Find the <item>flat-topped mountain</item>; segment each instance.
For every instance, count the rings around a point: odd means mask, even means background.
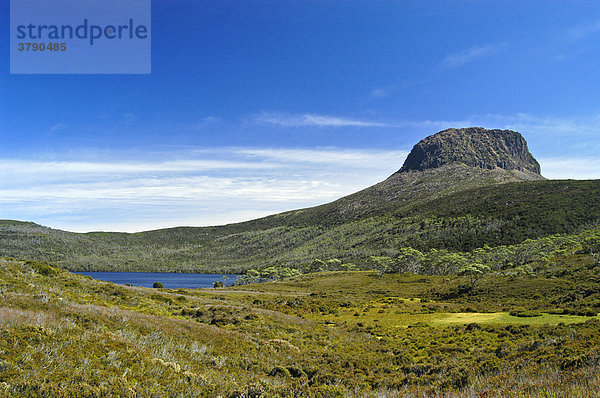
[[[500,168],[506,170],[515,170],[540,175],[540,165],[530,153],[525,140],[520,133],[509,130],[489,130],[479,127],[470,127],[459,129],[448,129],[427,137],[414,146],[399,172],[433,169],[450,164],[459,163],[464,165],[486,169]]]

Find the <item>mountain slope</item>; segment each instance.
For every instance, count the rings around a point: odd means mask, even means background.
[[[600,218],[600,181],[546,181],[539,173],[539,167],[520,134],[510,131],[469,128],[446,130],[425,139],[415,146],[402,169],[382,182],[364,190],[324,205],[282,213],[247,222],[215,227],[181,227],[132,234],[114,233],[77,234],[45,228],[31,223],[0,222],[0,255],[52,261],[71,269],[197,271],[236,271],[275,264],[303,264],[317,258],[339,258],[362,264],[372,255],[394,255],[402,245],[423,249],[436,247],[454,250],[469,250],[482,245],[514,244],[526,239],[573,231]]]

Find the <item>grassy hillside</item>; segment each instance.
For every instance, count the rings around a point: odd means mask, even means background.
[[[380,277],[374,272],[342,272],[310,274],[277,282],[223,289],[175,290],[128,287],[97,281],[36,261],[0,260],[0,397],[184,396],[263,397],[282,396],[340,397],[346,396],[409,397],[503,397],[582,396],[599,388],[600,328],[600,277],[590,254],[556,253],[542,265],[528,264],[538,272],[536,276],[511,269],[486,274],[472,290],[465,290],[470,277],[387,274]]]
[[[468,251],[477,247],[515,244],[527,239],[575,231],[579,228],[597,223],[600,217],[600,181],[535,181],[535,176],[500,169],[486,170],[456,165],[420,172],[397,173],[383,182],[365,190],[325,205],[283,213],[247,222],[217,227],[192,228],[188,227],[166,229],[132,234],[118,233],[99,233],[78,234],[46,228],[35,224],[12,221],[0,221],[0,255],[54,262],[72,270],[117,270],[233,272],[284,264],[297,268],[319,258],[338,258],[364,267],[371,256],[395,256],[401,247],[408,246],[422,250],[441,248],[453,251]]]

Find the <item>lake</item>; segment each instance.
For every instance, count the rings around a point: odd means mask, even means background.
[[[226,274],[211,274],[189,273],[166,273],[144,272],[75,272],[78,274],[89,276],[96,280],[108,281],[124,285],[128,283],[133,286],[152,287],[155,282],[161,282],[165,288],[202,288],[213,287],[214,282],[219,281],[223,281],[222,277],[225,276],[229,278],[225,284],[229,285],[233,283],[238,275]]]

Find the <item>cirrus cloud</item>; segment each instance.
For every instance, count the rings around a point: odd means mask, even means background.
[[[380,122],[350,118],[326,115],[310,114],[303,114],[299,115],[268,112],[262,112],[252,118],[255,123],[260,124],[269,124],[284,127],[302,127],[306,126],[329,127],[391,127],[388,124]]]
[[[472,47],[456,53],[449,55],[444,59],[443,64],[448,67],[458,67],[489,56],[494,55],[499,52],[502,48],[507,45],[504,43],[500,43],[498,44],[493,44],[482,46],[478,46]]]

